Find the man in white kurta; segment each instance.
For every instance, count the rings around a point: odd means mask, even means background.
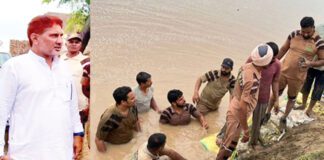
[[[57,57],[59,51],[60,51],[62,39],[62,25],[54,24],[40,33],[35,33],[27,34],[31,45],[31,49],[27,54],[12,58],[4,64],[0,74],[0,153],[1,159],[28,160],[71,160],[74,156],[74,149],[79,148],[75,152],[79,153],[81,149],[83,130],[78,112],[77,103],[77,95],[71,75],[67,68],[66,64]],[[9,150],[7,156],[4,156],[3,150],[4,142],[4,131],[8,115],[10,115],[9,144]],[[47,17],[48,19],[53,19],[53,17]]]

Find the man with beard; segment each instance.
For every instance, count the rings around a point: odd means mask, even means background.
[[[197,79],[194,90],[194,93],[192,99],[193,103],[197,103],[197,110],[203,114],[207,114],[208,112],[217,110],[220,104],[222,99],[227,92],[228,90],[232,96],[232,90],[233,92],[235,81],[235,77],[230,73],[233,69],[233,62],[234,61],[229,58],[225,58],[222,63],[221,68],[220,70],[212,70],[206,73]],[[204,89],[203,90],[200,96],[199,95],[199,91],[201,84],[207,82],[208,82]]]
[[[286,119],[294,105],[299,91],[300,91],[306,78],[308,67],[318,67],[324,65],[324,48],[323,41],[315,30],[314,19],[311,17],[304,17],[300,22],[301,30],[297,30],[292,32],[288,37],[286,41],[279,51],[277,58],[280,59],[285,55],[286,55],[282,62],[281,74],[279,80],[279,94],[280,96],[287,85],[288,87],[288,101],[286,105],[286,109],[284,115],[280,119],[280,124],[284,129],[286,126]],[[266,113],[269,115],[272,108],[270,105]],[[313,60],[316,55],[318,56],[318,60],[314,61]],[[276,111],[278,111],[278,105],[274,105]]]
[[[185,99],[184,99],[182,91],[175,89],[169,91],[167,96],[169,103],[170,101],[171,106],[165,109],[161,114],[160,119],[160,123],[166,124],[168,123],[172,125],[185,125],[190,123],[191,119],[191,115],[197,119],[199,119],[200,122],[203,128],[207,129],[208,127],[207,123],[204,118],[203,116],[192,104],[186,103]]]
[[[62,20],[57,17],[48,15],[41,15],[32,19],[28,25],[27,34],[31,48],[27,54],[21,55],[8,60],[3,67],[0,76],[0,138],[0,159],[31,160],[64,160],[79,159],[82,145],[83,130],[78,112],[77,92],[70,72],[68,71],[68,67],[58,56],[63,44],[63,39]],[[8,156],[3,156],[4,134],[8,115],[10,115],[9,146]]]

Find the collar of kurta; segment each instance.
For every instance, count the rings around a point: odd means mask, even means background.
[[[45,58],[42,57],[38,55],[31,50],[28,50],[30,51],[26,54],[31,55],[29,56],[41,63],[45,65],[48,65],[46,62]],[[59,57],[58,56],[54,56],[53,58],[52,65],[53,66],[57,64],[59,60]]]

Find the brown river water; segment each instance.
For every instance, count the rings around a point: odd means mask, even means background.
[[[167,134],[167,144],[190,160],[201,160],[214,159],[216,155],[206,152],[198,141],[207,135],[218,132],[224,123],[229,99],[228,93],[223,99],[218,111],[208,114],[206,118],[210,127],[207,134],[203,131],[198,122],[194,120],[187,126],[172,126],[159,124],[159,115],[152,110],[148,113],[140,114],[142,121],[142,132],[136,134],[132,141],[123,145],[116,145],[108,144],[106,153],[99,153],[96,149],[94,142],[95,133],[100,116],[107,107],[114,103],[112,93],[115,88],[124,85],[133,87],[137,85],[135,77],[139,71],[146,71],[151,73],[155,91],[154,96],[160,108],[165,108],[169,106],[166,95],[169,90],[175,88],[182,90],[187,101],[191,103],[195,81],[202,74],[214,68],[219,69],[223,58],[229,57],[234,60],[234,67],[233,74],[236,75],[238,69],[245,61],[251,50],[259,43],[273,41],[281,46],[291,31],[299,28],[299,20],[306,15],[314,17],[316,24],[324,23],[324,1],[320,0],[284,0],[278,1],[262,0],[202,0],[198,1],[190,0],[114,0],[97,0],[92,2],[91,11],[91,29],[92,35],[90,43],[92,60],[91,127],[91,148],[90,159],[97,160],[128,160],[141,144],[145,142],[152,133],[161,132]]]

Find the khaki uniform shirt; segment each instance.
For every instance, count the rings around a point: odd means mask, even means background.
[[[323,41],[316,31],[311,38],[306,40],[303,37],[300,30],[299,30],[292,32],[288,37],[289,42],[290,40],[290,48],[287,53],[285,58],[283,59],[282,64],[281,72],[289,78],[304,81],[306,77],[307,71],[308,68],[304,68],[300,67],[299,63],[304,59],[309,60],[307,61],[312,61],[317,54],[318,49],[324,49],[323,42]]]
[[[202,92],[200,97],[200,101],[198,102],[211,109],[217,109],[220,102],[223,97],[229,90],[231,94],[234,88],[235,81],[235,77],[232,75],[227,79],[222,79],[221,76],[221,72],[217,70],[213,70],[208,72],[201,76],[202,83],[203,82],[208,82]]]
[[[137,109],[133,107],[129,109],[129,112],[127,116],[128,117],[124,117],[120,112],[116,106],[115,104],[107,109],[106,110],[102,115],[98,126],[96,135],[98,139],[114,144],[120,144],[129,142],[133,137],[133,129],[135,129],[137,120],[138,120]]]
[[[259,86],[260,84],[261,72],[260,72],[254,67],[252,63],[248,63],[248,64],[243,65],[239,71],[237,78],[237,81],[235,85],[234,91],[233,93],[234,97],[231,102],[230,105],[229,109],[240,110],[239,108],[239,104],[240,100],[241,100],[245,101],[248,105],[247,106],[247,116],[249,117],[253,111],[256,106],[258,99]]]

